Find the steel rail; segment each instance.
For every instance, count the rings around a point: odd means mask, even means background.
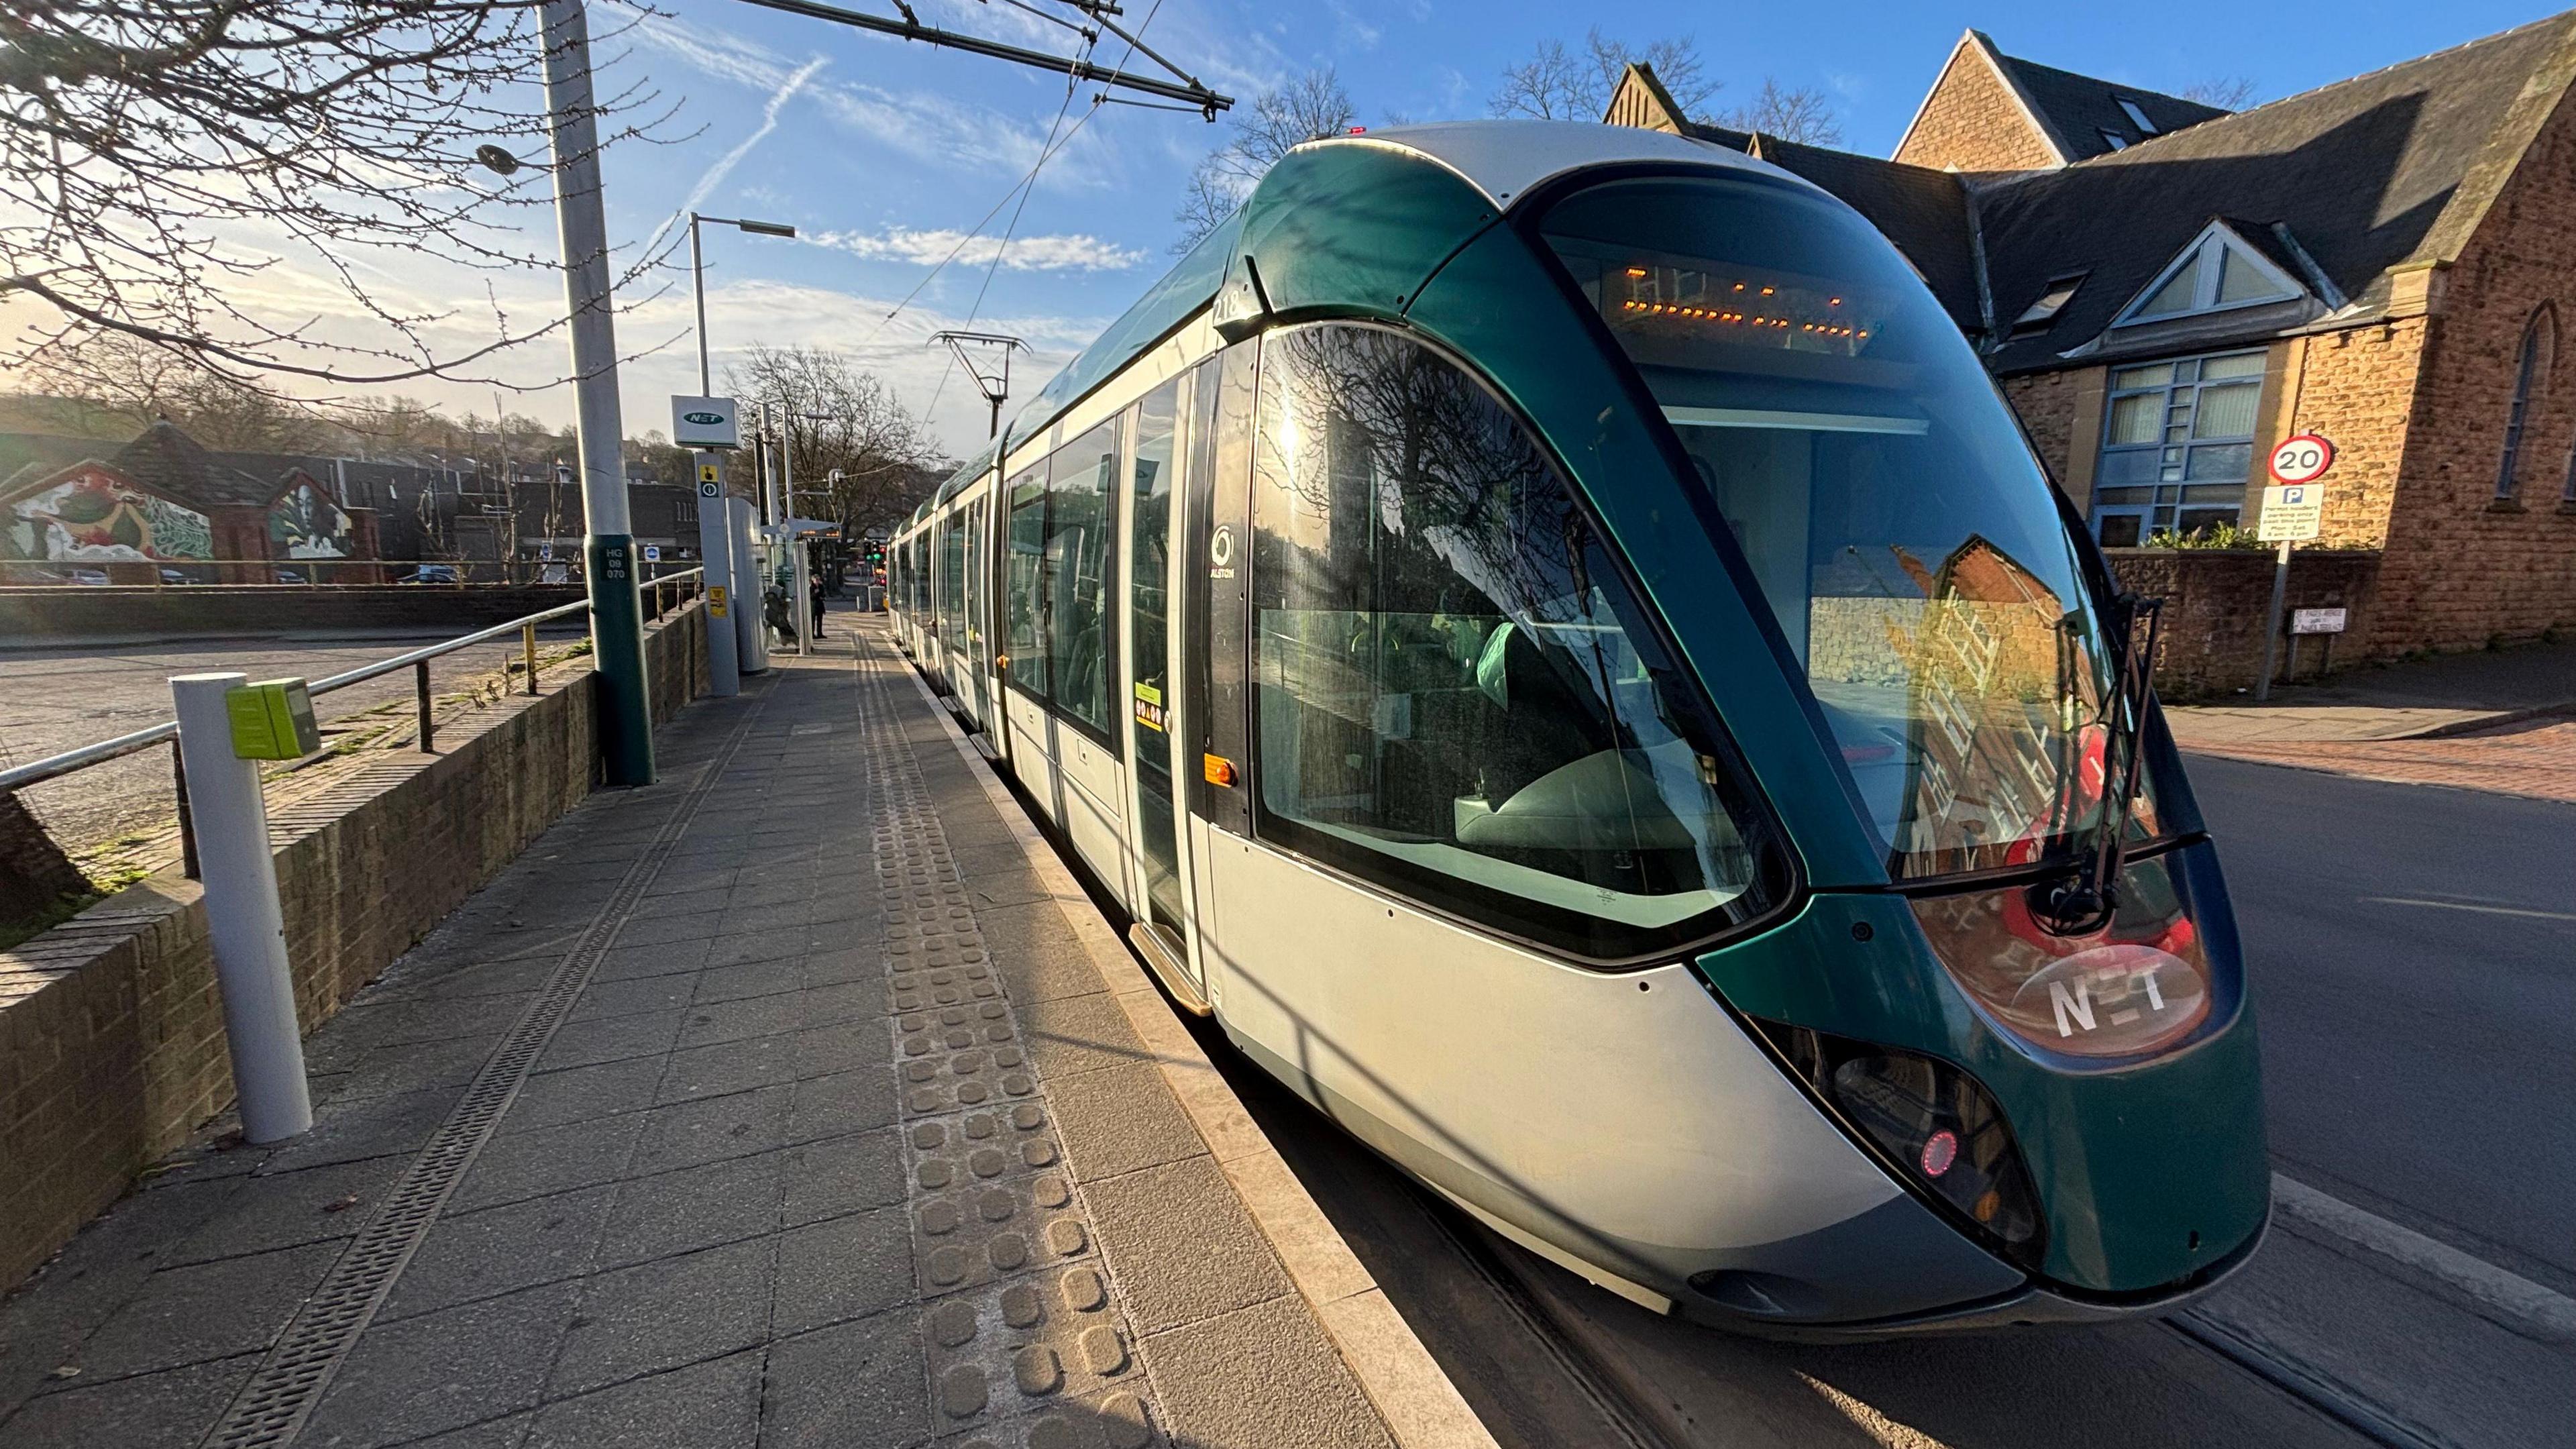
[[[354,685],[559,618],[589,611],[586,599],[530,615],[309,683],[308,694],[318,696]],[[146,728],[0,771],[0,792],[18,789],[133,753],[176,737],[177,721],[166,721]],[[638,587],[651,588],[704,575],[700,566],[643,580]]]

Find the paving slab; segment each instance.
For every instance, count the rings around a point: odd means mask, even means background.
[[[329,1087],[304,1138],[258,1149],[213,1127],[0,1308],[0,1329],[35,1356],[0,1352],[0,1443],[200,1446],[273,1410],[293,1444],[511,1449],[665,1443],[710,1446],[1358,1445],[1491,1443],[1074,884],[881,640],[840,636],[821,657],[782,661],[735,700],[695,705],[663,733],[659,784],[593,796],[313,1037],[307,1060]]]

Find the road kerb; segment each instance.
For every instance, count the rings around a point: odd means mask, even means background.
[[[1405,1449],[1497,1449],[1492,1435],[1259,1129],[1145,973],[999,777],[908,663],[903,671],[943,729],[1127,1017],[1241,1202],[1391,1433]]]

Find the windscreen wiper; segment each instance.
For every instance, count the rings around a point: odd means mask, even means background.
[[[2115,601],[2122,646],[2111,694],[2104,712],[2103,796],[2093,842],[2077,875],[2057,886],[2050,900],[2050,914],[2061,929],[2069,934],[2086,934],[2106,924],[2116,908],[2116,890],[2124,860],[2127,831],[2138,786],[2152,665],[2160,634],[2162,599],[2123,594]]]

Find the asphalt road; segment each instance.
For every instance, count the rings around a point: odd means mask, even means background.
[[[159,723],[171,716],[170,675],[239,670],[255,679],[300,676],[318,679],[464,632],[442,630],[418,633],[162,643],[94,649],[0,649],[0,766],[16,765]],[[75,852],[166,821],[173,809],[169,751],[156,748],[28,789],[21,797],[65,849]],[[327,722],[414,697],[414,682],[407,671],[334,692],[319,703],[317,713]],[[476,646],[436,662],[432,687],[441,694],[500,668],[520,652],[515,640]],[[581,633],[577,625],[570,633],[548,630],[541,642],[553,647]]]
[[[2476,1449],[2576,1443],[2576,1053],[2564,1044],[2576,990],[2576,806],[2197,758],[2192,774],[2222,849],[2261,1013],[2277,1208],[2271,1239],[2245,1271],[2183,1318],[2098,1329],[2051,1329],[1824,1348],[1757,1343],[1651,1315],[1491,1237],[1353,1144],[1317,1113],[1228,1052],[1212,1051],[1301,1177],[1505,1446],[1879,1445],[1889,1449],[2017,1449],[2241,1444]]]

